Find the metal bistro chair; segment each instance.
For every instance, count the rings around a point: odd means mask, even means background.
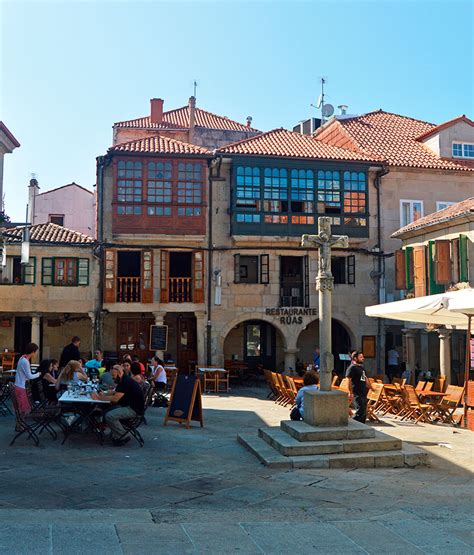
[[[6,353],[5,352],[0,354],[0,360],[3,372],[7,371],[12,370],[14,369],[15,357],[15,353],[10,352]]]

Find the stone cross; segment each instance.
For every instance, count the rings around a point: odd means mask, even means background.
[[[315,246],[319,248],[319,252],[318,273],[316,279],[316,288],[319,292],[319,338],[320,360],[320,387],[321,391],[331,391],[332,371],[334,368],[334,358],[332,352],[332,339],[331,334],[332,312],[332,294],[334,279],[331,270],[331,247],[338,247],[347,248],[349,243],[347,236],[335,236],[331,234],[331,219],[328,217],[318,217],[318,235],[310,235],[306,234],[302,236],[301,246],[306,248]]]

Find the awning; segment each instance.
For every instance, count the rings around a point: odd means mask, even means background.
[[[468,321],[467,314],[474,316],[474,289],[470,288],[456,291],[440,294],[409,299],[388,303],[366,307],[365,312],[367,316],[383,318],[408,322],[412,322],[443,325],[449,328],[462,329],[467,329]]]

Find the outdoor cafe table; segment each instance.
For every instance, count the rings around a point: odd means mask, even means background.
[[[442,400],[446,395],[446,393],[434,391],[419,391],[421,392],[417,392],[419,397],[427,398],[431,397],[433,399],[424,399],[427,401],[431,404],[436,407]]]
[[[68,390],[63,393],[59,399],[60,403],[71,406],[73,412],[79,417],[69,426],[64,438],[63,445],[70,433],[75,431],[79,432],[84,422],[97,436],[101,444],[103,443],[103,424],[97,418],[97,409],[101,409],[106,406],[110,406],[110,401],[92,399],[90,393],[80,394]]]

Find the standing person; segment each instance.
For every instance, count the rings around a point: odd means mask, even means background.
[[[366,419],[367,401],[367,385],[365,369],[363,363],[365,359],[361,350],[352,352],[351,363],[346,372],[346,377],[350,379],[350,391],[353,398],[353,402],[356,413],[353,419],[365,424]]]
[[[398,375],[399,354],[393,346],[387,353],[387,374],[388,380],[391,384],[392,378]]]
[[[25,352],[18,362],[16,371],[15,382],[15,393],[21,414],[27,414],[31,411],[31,407],[26,390],[26,380],[33,380],[39,378],[41,374],[34,374],[31,372],[30,359],[37,353],[39,348],[37,344],[31,342],[26,345]],[[20,431],[21,426],[17,421],[16,430]]]
[[[124,374],[123,369],[117,365],[112,368],[111,373],[116,385],[115,393],[93,393],[92,398],[98,400],[107,400],[119,406],[108,411],[105,416],[105,420],[111,430],[112,438],[112,442],[114,446],[120,446],[124,445],[131,439],[131,435],[126,435],[126,431],[121,422],[122,419],[133,418],[143,413],[144,407],[144,398],[141,386],[130,377]]]
[[[320,368],[320,348],[318,347],[316,347],[314,352],[313,359],[315,370],[319,370]]]
[[[71,341],[69,345],[65,346],[62,352],[59,363],[59,368],[61,369],[65,367],[71,360],[79,361],[81,358],[79,349],[81,341],[80,337],[74,336]]]

